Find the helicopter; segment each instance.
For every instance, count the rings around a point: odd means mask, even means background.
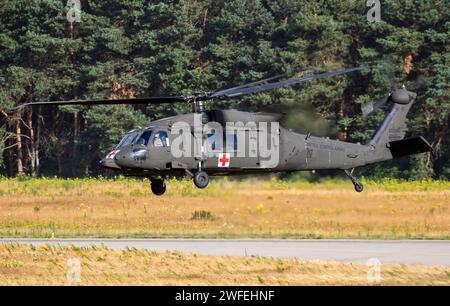
[[[112,170],[123,175],[149,178],[152,192],[159,196],[166,192],[165,179],[170,176],[191,178],[196,187],[202,189],[207,187],[210,181],[210,176],[221,176],[320,170],[325,169],[336,169],[343,170],[353,184],[356,192],[362,192],[365,186],[353,175],[356,168],[404,156],[433,151],[431,145],[421,136],[405,138],[407,131],[407,115],[417,97],[416,93],[407,90],[405,86],[398,88],[393,79],[392,71],[387,71],[391,84],[390,93],[380,101],[363,106],[363,115],[368,115],[391,101],[393,105],[371,140],[364,144],[333,140],[328,137],[316,137],[309,134],[300,134],[280,126],[279,122],[281,114],[261,112],[254,113],[229,109],[219,109],[207,110],[206,102],[236,98],[269,90],[301,84],[309,81],[338,76],[361,71],[363,67],[352,68],[305,75],[301,77],[282,80],[284,74],[251,83],[222,90],[197,93],[190,95],[97,100],[81,100],[38,102],[31,102],[18,106],[83,105],[151,104],[170,103],[190,103],[194,112],[161,119],[151,122],[145,128],[138,128],[126,133],[118,145],[99,162],[100,167]],[[308,73],[317,69],[313,67],[306,67],[300,71]]]

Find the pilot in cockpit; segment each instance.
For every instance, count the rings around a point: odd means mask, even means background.
[[[157,133],[154,138],[153,141],[153,147],[163,147],[163,142],[160,137],[159,133]]]

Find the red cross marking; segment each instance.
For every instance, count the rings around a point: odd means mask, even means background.
[[[230,160],[228,156],[228,154],[221,154],[219,160],[219,167],[227,167],[229,164]]]
[[[116,149],[115,151],[114,149],[113,151],[107,154],[106,159],[113,159],[117,153]]]

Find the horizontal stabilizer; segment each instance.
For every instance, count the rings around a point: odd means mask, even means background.
[[[432,151],[432,147],[423,137],[419,136],[419,137],[410,138],[396,141],[389,142],[389,148],[394,158],[415,154],[428,152]]]

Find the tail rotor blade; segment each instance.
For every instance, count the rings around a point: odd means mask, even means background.
[[[390,82],[391,90],[391,92],[395,91],[397,89],[397,85],[395,81],[395,76],[392,67],[392,63],[390,59],[386,57],[385,56],[384,63],[384,64],[388,78]]]
[[[366,117],[370,115],[379,109],[385,106],[388,101],[389,101],[390,95],[387,96],[379,100],[374,103],[373,102],[369,102],[362,104],[361,108],[363,117]]]
[[[374,103],[370,101],[371,102],[367,102],[361,105],[361,109],[363,117],[366,117],[370,115],[374,110]]]

